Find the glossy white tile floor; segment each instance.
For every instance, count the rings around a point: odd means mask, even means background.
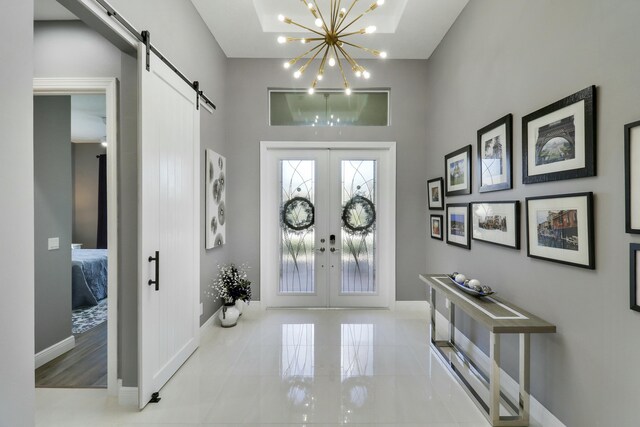
[[[36,426],[148,426],[299,425],[332,425],[349,424],[399,426],[476,427],[489,425],[480,412],[431,351],[427,343],[427,311],[415,312],[364,310],[257,310],[245,312],[235,328],[209,327],[203,332],[199,349],[161,391],[162,400],[140,412],[131,407],[121,407],[102,390],[65,390],[37,389]]]

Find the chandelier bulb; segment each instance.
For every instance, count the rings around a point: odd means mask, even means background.
[[[298,71],[295,71],[293,75],[295,77],[293,78],[299,79],[301,77],[302,73],[300,70],[296,70]]]
[[[280,36],[277,38],[277,42],[280,44],[283,44],[287,42],[287,38],[284,36]]]
[[[278,19],[280,22],[284,22],[285,20],[285,16],[281,14],[279,16],[278,14]]]
[[[322,81],[323,77],[323,74],[318,74],[317,76],[317,80],[320,81]]]
[[[381,52],[379,52],[379,56],[382,58],[387,58],[387,52],[383,51]]]
[[[380,6],[384,5],[385,1],[386,0],[377,0],[377,2],[376,2],[378,6]]]
[[[311,86],[308,90],[308,94],[311,95],[313,95],[315,91],[316,90],[312,87]]]
[[[290,68],[291,64],[290,61],[287,61],[283,63],[283,67],[286,69]]]
[[[370,34],[375,32],[377,28],[375,28],[377,27],[372,25],[367,27],[366,26],[365,31],[364,29],[365,33]]]
[[[304,38],[303,38],[299,41],[303,44],[306,44],[307,42],[308,41]]]
[[[345,95],[347,95],[348,96],[352,94],[352,91],[350,87],[346,86],[345,91]]]
[[[328,61],[328,63],[330,67],[334,67],[336,63],[335,57],[331,56]]]
[[[365,70],[362,74],[363,75],[365,79],[369,79],[371,75],[370,74],[369,72]]]
[[[321,18],[317,18],[314,22],[316,26],[317,27],[322,28],[323,24],[323,20]]]
[[[342,18],[346,15],[346,8],[342,8],[339,13],[339,17]]]
[[[361,71],[359,69],[355,71],[355,76],[359,78],[363,75]]]

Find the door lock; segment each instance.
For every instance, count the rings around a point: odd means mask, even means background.
[[[330,243],[331,245],[335,245],[336,241],[336,237],[335,234],[331,234],[330,237]]]

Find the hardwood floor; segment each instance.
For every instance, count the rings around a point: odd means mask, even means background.
[[[76,341],[75,348],[51,361],[37,369],[35,373],[36,387],[49,388],[106,388],[107,384],[107,321],[83,333],[75,335]]]

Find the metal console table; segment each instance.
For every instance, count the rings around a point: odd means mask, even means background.
[[[428,286],[428,296],[432,308],[430,322],[431,345],[465,388],[492,426],[529,426],[530,384],[530,333],[556,333],[555,326],[496,296],[477,298],[466,294],[455,286],[445,274],[425,274],[419,276]],[[490,331],[490,366],[488,377],[455,343],[455,310],[456,306]],[[500,335],[505,334],[519,334],[519,398],[516,405],[500,390]],[[440,293],[449,300],[448,316],[448,340],[436,340],[436,332],[436,292]],[[488,402],[484,400],[454,364],[454,360],[450,357],[453,351],[463,364],[470,367],[477,378],[489,391]],[[500,402],[512,415],[506,416],[500,415]],[[444,350],[449,350],[449,354]]]

